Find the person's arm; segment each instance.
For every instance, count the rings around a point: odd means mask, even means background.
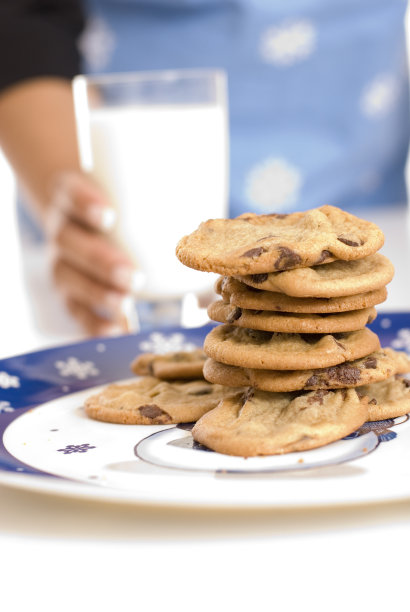
[[[56,282],[71,312],[90,334],[108,333],[113,328],[123,327],[122,305],[130,289],[133,267],[127,256],[112,245],[103,233],[110,218],[110,207],[99,187],[81,173],[78,159],[70,76],[78,73],[79,67],[75,49],[76,29],[61,25],[68,13],[58,13],[58,7],[67,9],[68,5],[77,4],[63,0],[55,0],[49,3],[16,1],[15,10],[0,8],[0,56],[3,43],[2,32],[7,28],[18,31],[19,18],[29,38],[26,57],[18,56],[13,77],[12,61],[5,60],[0,81],[0,147],[4,150],[27,194],[28,199],[54,248],[54,273]],[[48,46],[51,31],[60,33],[64,51],[56,51],[59,61],[49,60],[43,50],[35,50],[32,44]],[[35,15],[30,30],[30,16]],[[19,34],[19,45],[25,45]],[[38,32],[44,33],[45,39],[40,38]],[[40,9],[44,4],[48,9]]]
[[[30,203],[36,210],[40,223],[44,226],[46,215],[46,209],[50,204],[53,186],[56,176],[62,171],[80,171],[77,148],[71,85],[69,81],[61,78],[50,78],[44,77],[23,81],[4,90],[0,95],[0,145],[20,180]]]

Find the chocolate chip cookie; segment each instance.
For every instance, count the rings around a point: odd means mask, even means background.
[[[377,335],[367,328],[356,331],[333,335],[329,334],[288,334],[262,331],[236,327],[232,325],[220,325],[212,330],[206,337],[204,343],[204,350],[207,355],[220,362],[247,368],[275,370],[313,369],[327,367],[362,357],[380,348],[380,344]]]
[[[351,261],[336,261],[326,264],[317,266],[263,274],[240,276],[238,280],[253,287],[268,291],[281,292],[294,297],[305,297],[326,298],[348,296],[380,289],[389,283],[394,275],[394,267],[388,258],[378,252],[362,259]]]
[[[281,293],[260,290],[245,284],[233,278],[224,276],[218,278],[215,284],[215,292],[223,297],[224,301],[245,309],[308,313],[327,313],[342,312],[372,307],[385,301],[387,297],[387,291],[385,287],[375,291],[349,296],[329,298],[299,298],[291,297]]]
[[[136,357],[131,364],[131,369],[135,374],[143,376],[146,375],[151,375],[163,380],[180,379],[200,379],[203,375],[202,371],[206,356],[202,349],[199,348],[191,351],[185,351],[173,352],[162,354],[145,353]]]
[[[335,333],[359,330],[375,320],[377,313],[374,308],[369,308],[341,313],[327,314],[314,314],[259,311],[243,309],[220,300],[210,304],[207,313],[212,320],[237,326],[259,330],[289,333]]]
[[[202,223],[196,231],[180,240],[176,249],[177,256],[182,263],[194,269],[228,275],[264,274],[271,272],[318,265],[328,263],[337,259],[350,261],[363,258],[376,252],[380,249],[384,241],[383,233],[378,226],[332,206],[324,206],[304,212],[291,213],[287,215],[279,214],[258,215],[251,213],[244,214],[234,219],[212,219]]]
[[[273,392],[289,392],[297,390],[313,390],[323,388],[333,389],[363,386],[385,380],[397,374],[410,373],[410,359],[405,353],[386,348],[369,354],[365,357],[326,368],[287,371],[281,370],[268,370],[245,368],[221,363],[209,358],[205,361],[204,370],[204,376],[208,381],[224,385],[242,387],[251,386],[263,390]]]
[[[161,425],[195,421],[208,411],[214,408],[222,399],[238,392],[238,388],[234,389],[225,386],[215,385],[203,380],[186,382],[170,382],[162,381],[154,377],[148,376],[127,384],[113,384],[108,386],[100,392],[89,397],[85,402],[84,406],[86,414],[93,419],[112,423],[146,425]]]
[[[367,419],[367,396],[359,397],[354,389],[332,391],[323,389],[309,392],[283,393],[270,393],[251,389],[244,393],[240,393],[224,400],[214,409],[203,416],[195,425],[192,431],[193,438],[198,442],[220,453],[247,457],[261,455],[280,454],[307,450],[323,446],[344,437],[359,428]]]
[[[358,387],[359,393],[368,397],[368,421],[374,421],[395,418],[410,413],[410,381],[405,378],[396,375],[384,381]]]

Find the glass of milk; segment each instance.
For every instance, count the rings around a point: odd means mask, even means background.
[[[205,292],[212,287],[213,275],[185,268],[176,258],[175,247],[181,237],[193,231],[205,219],[227,216],[228,172],[228,127],[226,77],[223,71],[202,69],[115,74],[92,76],[79,75],[72,81],[80,158],[83,170],[91,175],[104,188],[117,212],[118,221],[111,237],[131,255],[139,271],[139,286],[136,292],[136,315],[140,322],[133,327],[146,328],[181,323],[182,304],[187,297]]]

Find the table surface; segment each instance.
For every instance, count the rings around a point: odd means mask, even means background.
[[[410,502],[338,507],[325,509],[238,511],[197,510],[128,506],[63,498],[0,486],[0,597],[5,611],[21,610],[36,603],[44,610],[159,610],[165,606],[172,610],[219,610],[226,605],[241,610],[275,609],[294,610],[300,607],[317,610],[382,609],[409,610],[407,599],[409,566],[407,555],[410,539]],[[22,257],[17,243],[8,242],[7,251],[0,252],[6,299],[2,299],[0,331],[1,337],[0,357],[77,340],[82,334],[67,318],[47,279],[43,253],[34,252]],[[404,208],[393,207],[366,215],[382,227],[386,235],[385,254],[395,263],[396,275],[389,288],[389,298],[378,310],[410,310],[410,292],[407,280],[410,261],[407,234],[407,220]],[[29,282],[30,308],[28,302],[26,272],[34,279]]]

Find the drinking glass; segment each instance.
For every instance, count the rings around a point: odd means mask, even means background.
[[[223,71],[202,69],[144,72],[90,76],[80,75],[72,80],[79,152],[82,168],[102,186],[116,210],[118,219],[111,238],[128,253],[138,269],[138,284],[135,295],[135,317],[132,326],[142,328],[181,324],[182,302],[187,295],[203,293],[212,286],[213,275],[185,268],[176,258],[175,249],[178,240],[208,218],[225,217],[227,213],[228,173],[228,130],[226,77]]]

